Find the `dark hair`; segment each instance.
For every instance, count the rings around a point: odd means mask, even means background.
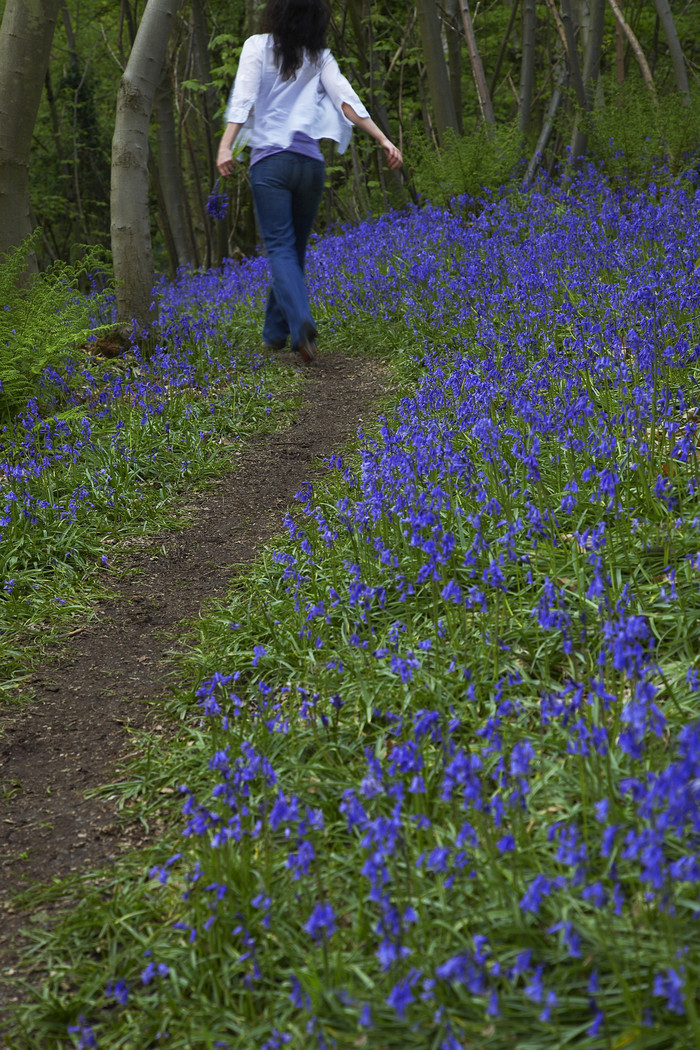
[[[315,61],[326,46],[326,32],[331,17],[325,0],[268,0],[265,12],[264,31],[273,34],[275,55],[283,79],[290,79],[302,65],[305,51],[309,54],[310,60]]]

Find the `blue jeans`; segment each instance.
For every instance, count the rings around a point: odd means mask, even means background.
[[[325,173],[323,161],[286,150],[264,158],[250,168],[250,179],[257,218],[267,253],[271,274],[271,286],[268,296],[262,340],[271,345],[283,344],[290,335],[294,350],[301,344],[306,336],[315,336],[316,330],[311,314],[304,274],[306,246],[323,192]]]

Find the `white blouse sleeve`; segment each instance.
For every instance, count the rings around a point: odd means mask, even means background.
[[[256,100],[262,76],[264,47],[266,36],[261,34],[250,37],[245,41],[241,51],[240,60],[233,87],[230,93],[225,113],[225,123],[245,123]]]
[[[335,59],[329,50],[323,57],[320,77],[322,86],[345,122],[350,125],[342,110],[342,105],[345,101],[353,108],[359,117],[368,119],[369,113],[350,84],[346,77],[342,74]]]

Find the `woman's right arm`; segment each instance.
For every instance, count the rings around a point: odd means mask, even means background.
[[[236,162],[233,158],[232,147],[256,100],[262,76],[264,45],[267,38],[261,34],[247,39],[244,43],[236,76],[227,104],[225,116],[227,123],[218,148],[217,165],[220,174],[225,177],[234,172]]]
[[[233,174],[237,162],[233,157],[233,145],[243,125],[241,122],[229,122],[226,127],[220,141],[217,156],[217,167],[221,176],[227,177]]]

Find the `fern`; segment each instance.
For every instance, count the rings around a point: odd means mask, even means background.
[[[665,163],[671,174],[676,175],[687,165],[689,156],[698,149],[700,138],[700,86],[693,85],[690,102],[686,104],[676,91],[660,97],[657,105],[636,78],[631,78],[621,87],[610,84],[605,92],[605,104],[594,109],[589,119],[589,144],[592,152],[610,176],[626,180],[646,180],[653,172],[657,178],[659,163]]]
[[[101,249],[89,249],[77,264],[56,263],[48,272],[24,279],[28,260],[35,248],[39,234],[35,233],[0,260],[0,366],[0,417],[10,417],[31,398],[40,396],[43,376],[49,368],[59,370],[71,348],[110,326],[98,322],[99,315],[107,316],[110,296],[107,291],[87,296],[80,289],[80,282],[104,267]]]

